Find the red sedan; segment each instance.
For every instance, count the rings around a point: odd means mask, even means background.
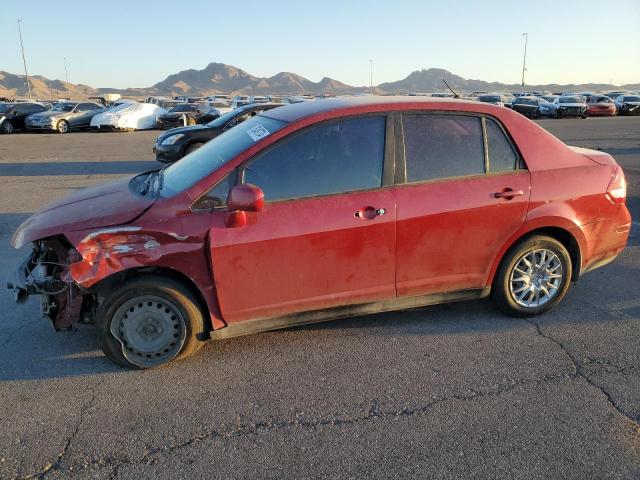
[[[604,95],[596,95],[588,98],[587,103],[587,116],[616,116],[616,108],[615,104],[612,99]]]
[[[206,338],[218,339],[328,319],[490,296],[501,310],[517,316],[537,315],[557,305],[581,275],[612,260],[625,248],[631,224],[622,169],[609,154],[570,147],[518,113],[488,104],[455,100],[372,96],[319,100],[269,110],[232,129],[171,166],[75,193],[31,216],[16,232],[12,241],[16,249],[32,241],[33,251],[16,272],[13,287],[18,302],[33,294],[42,295],[43,314],[58,329],[72,328],[79,323],[95,323],[106,355],[119,365],[137,368],[154,367],[196,352]]]

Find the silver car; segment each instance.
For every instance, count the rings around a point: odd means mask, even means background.
[[[31,115],[25,120],[26,130],[35,130],[56,131],[60,133],[66,133],[73,129],[89,128],[91,120],[94,116],[105,111],[104,106],[91,102],[62,102],[55,105],[48,111]]]

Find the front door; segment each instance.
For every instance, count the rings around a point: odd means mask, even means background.
[[[504,244],[525,222],[530,190],[530,177],[501,126],[494,119],[465,115],[435,114],[410,114],[402,117],[405,158],[406,183],[397,187],[397,289],[399,297],[478,288],[484,287],[494,260]]]
[[[211,259],[218,299],[224,320],[228,323],[279,316],[303,311],[376,301],[395,297],[395,202],[392,188],[382,186],[385,151],[385,116],[373,116],[332,121],[309,127],[282,140],[240,167],[239,181],[256,185],[264,191],[266,204],[263,211],[249,214],[249,224],[239,228],[224,227],[223,212],[213,213],[210,240]]]

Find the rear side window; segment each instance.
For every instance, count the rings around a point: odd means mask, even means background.
[[[417,115],[403,115],[402,119],[404,136],[407,183],[484,174],[484,144],[480,117],[458,115],[440,114],[419,114]]]
[[[486,128],[489,162],[489,172],[496,172],[511,171],[517,168],[518,157],[512,146],[501,127],[494,121],[494,120],[486,118]]]
[[[244,182],[254,184],[263,190],[266,201],[271,201],[340,193],[381,187],[384,151],[385,117],[368,117],[336,121],[311,127],[284,140],[268,151],[249,163],[244,169]]]

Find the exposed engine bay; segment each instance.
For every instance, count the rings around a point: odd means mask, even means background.
[[[13,289],[16,303],[25,303],[31,295],[40,295],[42,316],[50,321],[56,330],[66,330],[71,329],[78,323],[93,323],[93,315],[87,316],[83,314],[83,303],[91,303],[91,296],[86,296],[83,302],[83,294],[80,287],[72,280],[69,271],[69,265],[81,258],[74,248],[67,244],[64,238],[53,237],[34,242],[31,254],[25,259],[14,273],[13,282],[8,284],[8,288]]]

